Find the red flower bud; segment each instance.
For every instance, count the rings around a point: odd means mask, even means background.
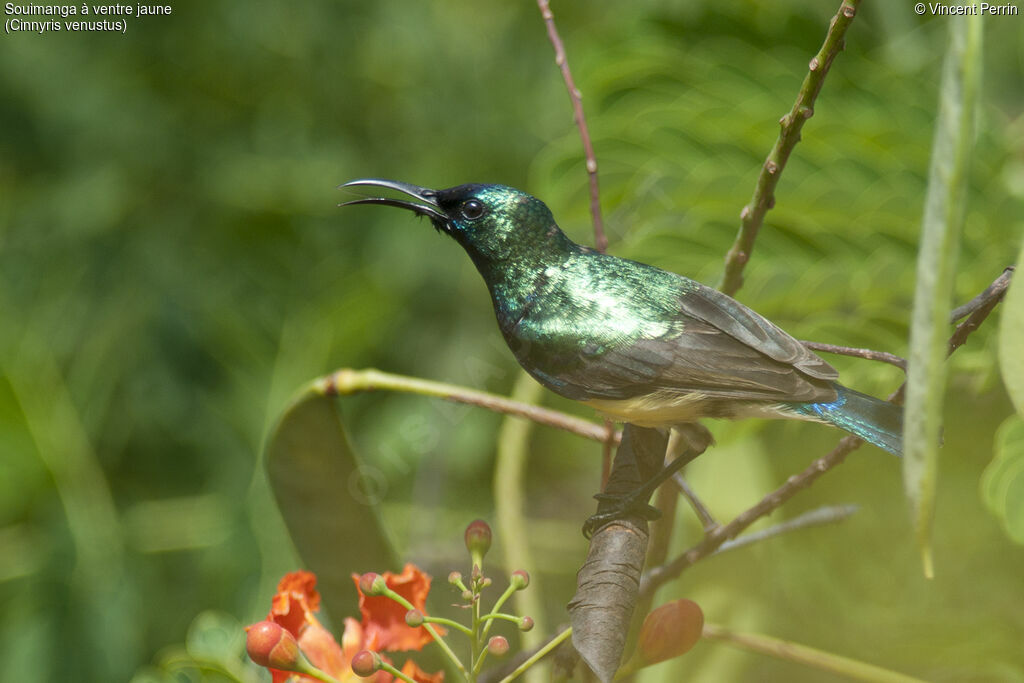
[[[351,664],[352,671],[358,676],[365,678],[371,676],[380,669],[382,664],[380,656],[375,652],[367,650],[362,650],[355,655],[352,659]]]
[[[405,623],[409,626],[414,628],[422,626],[424,624],[425,620],[424,614],[418,609],[409,609],[405,615]]]
[[[534,626],[534,620],[528,616],[524,616],[519,620],[518,625],[519,630],[524,632],[532,630]]]
[[[448,582],[453,585],[457,585],[458,583],[462,581],[462,574],[457,571],[452,571],[448,576]]]
[[[276,623],[271,621],[264,621],[246,627],[246,649],[252,661],[261,666],[287,671],[295,671],[301,660],[301,655],[298,644],[293,635]]]
[[[510,647],[507,639],[502,636],[494,636],[489,639],[487,646],[488,651],[493,655],[497,656],[501,656],[507,653]]]
[[[643,666],[656,663],[682,654],[690,650],[700,638],[703,630],[704,616],[699,606],[691,600],[682,599],[667,603],[653,610],[645,619],[639,635],[637,651]]]
[[[529,585],[530,579],[529,574],[523,570],[517,570],[511,574],[511,584],[515,590],[521,590],[525,588]]]
[[[473,556],[475,561],[479,562],[477,555],[481,559],[488,551],[491,545],[492,537],[491,529],[487,523],[479,519],[470,523],[466,529],[464,539],[467,548]]]

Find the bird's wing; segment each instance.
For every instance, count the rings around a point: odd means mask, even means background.
[[[788,334],[765,318],[720,291],[699,284],[695,290],[683,295],[681,299],[681,309],[683,313],[706,323],[757,351],[781,363],[792,366],[800,372],[814,378],[833,381],[839,376],[835,369]]]
[[[667,333],[655,337],[594,339],[592,343],[569,352],[570,344],[561,345],[562,353],[550,354],[551,346],[542,343],[531,348],[544,353],[520,359],[536,378],[558,393],[579,400],[632,398],[655,393],[699,393],[709,397],[742,400],[790,401],[827,401],[836,398],[831,382],[837,375],[834,369],[776,326],[736,301],[710,288],[701,286],[682,295],[675,323]]]

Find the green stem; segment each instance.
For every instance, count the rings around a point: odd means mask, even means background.
[[[383,372],[375,369],[358,370],[345,368],[313,381],[306,389],[325,396],[342,396],[380,390],[402,392],[434,397],[481,407],[492,411],[521,417],[599,442],[606,442],[608,434],[605,428],[601,425],[556,411],[506,398],[501,396],[456,385]]]
[[[912,677],[877,666],[794,643],[759,634],[745,633],[738,633],[714,624],[704,624],[703,638],[718,641],[750,651],[805,665],[822,670],[840,674],[854,679],[879,683],[924,683],[919,679]]]
[[[519,624],[520,617],[510,614],[492,612],[481,617],[482,621],[490,622],[494,620],[503,620]]]
[[[529,453],[529,444],[532,426],[529,422],[508,416],[502,423],[497,442],[497,452],[493,484],[497,525],[501,532],[499,538],[507,567],[524,570],[532,575],[535,568],[528,541],[532,536],[525,525],[524,479]],[[520,635],[520,641],[524,650],[541,646],[540,635],[546,632],[544,621],[544,609],[539,591],[520,591],[515,601],[518,613],[531,616],[534,620],[535,628]],[[516,382],[512,394],[514,400],[530,403],[539,400],[542,388],[523,371]],[[497,611],[515,590],[510,586],[490,610]],[[491,626],[488,622],[483,635],[485,639]]]
[[[305,676],[309,676],[325,683],[339,683],[338,679],[315,667],[311,667],[300,672]],[[415,683],[414,681],[410,681],[410,683]]]
[[[402,672],[392,665],[387,663],[386,661],[382,661],[381,670],[386,671],[396,678],[400,679],[406,683],[416,683],[416,681]]]
[[[780,133],[760,172],[751,201],[741,210],[741,226],[736,239],[726,256],[724,273],[718,288],[727,294],[734,295],[743,284],[743,270],[750,257],[758,234],[768,210],[774,206],[774,192],[791,152],[799,140],[804,123],[813,115],[813,107],[834,58],[843,49],[845,33],[856,13],[860,0],[843,0],[838,12],[831,21],[824,43],[816,56],[811,60],[808,73],[803,82],[791,111],[780,119]]]
[[[473,587],[472,620],[471,653],[471,670],[474,676],[479,672],[486,650],[481,647],[483,642],[480,627],[480,603],[481,599],[480,590],[480,579],[474,578],[470,581]],[[478,567],[473,567],[474,575]],[[482,571],[482,567],[478,568]]]
[[[557,647],[564,641],[572,635],[572,628],[570,627],[563,631],[536,652],[506,677],[502,679],[499,683],[509,683],[530,668]]]
[[[440,617],[433,617],[425,616],[424,618],[426,623],[436,624],[444,626],[461,632],[468,636],[472,636],[472,630],[459,622],[451,619]]]
[[[498,615],[497,612],[501,607],[516,590],[510,585],[492,606],[491,611],[488,615],[484,615],[481,619],[486,622],[481,633],[481,641],[486,639],[493,622],[491,620],[496,617],[501,616],[506,616],[513,620],[518,620],[518,618],[510,615]]]
[[[464,665],[458,657],[451,649],[441,636],[437,632],[430,623],[424,623],[422,627],[426,630],[452,663],[463,675],[467,681],[471,680],[469,673]],[[415,606],[401,595],[387,587],[383,594],[400,604],[408,610],[415,609]]]

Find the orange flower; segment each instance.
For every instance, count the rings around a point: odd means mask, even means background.
[[[425,645],[431,642],[432,638],[425,629],[409,627],[405,622],[406,608],[385,596],[366,596],[359,587],[359,575],[353,574],[353,579],[359,592],[359,606],[367,640],[376,643],[369,648],[392,651],[420,650]],[[430,589],[431,578],[411,563],[407,563],[400,574],[386,572],[382,575],[388,587],[410,602],[414,608],[425,614],[425,602]],[[435,630],[442,636],[445,632],[442,627],[434,626]]]
[[[408,646],[414,641],[407,632],[418,631],[403,624],[404,632],[399,631],[391,621],[391,612],[384,609],[363,609],[364,596],[359,595],[363,622],[350,618],[344,619],[344,629],[340,646],[331,633],[325,629],[314,615],[320,605],[320,595],[315,589],[316,577],[309,571],[297,571],[286,574],[279,583],[267,620],[276,623],[294,636],[301,650],[313,665],[340,681],[368,680],[372,683],[392,683],[393,677],[385,671],[379,671],[368,679],[360,679],[351,671],[351,660],[361,650],[421,649],[423,644],[431,640],[429,634],[418,646]],[[415,605],[423,606],[431,579],[411,564],[405,567],[394,587],[391,582],[397,576],[390,573],[383,574],[389,586],[412,601],[411,595],[416,595]],[[436,674],[426,674],[411,660],[404,664],[402,671],[419,683],[443,683],[443,671]],[[316,679],[305,675],[270,668],[274,683],[317,683]],[[366,598],[370,600],[386,600],[399,609],[404,616],[405,609],[385,598]],[[412,593],[408,592],[411,586],[418,587]],[[378,618],[386,619],[382,622],[374,622]],[[404,647],[393,647],[394,642]]]

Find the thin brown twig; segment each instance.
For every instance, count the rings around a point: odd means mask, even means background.
[[[906,359],[891,353],[869,349],[842,346],[824,343],[808,341],[801,341],[800,343],[807,348],[813,350],[842,355],[883,362],[896,366],[906,371],[907,363]]]
[[[705,534],[720,525],[719,524],[704,503],[686,481],[681,472],[677,472],[673,476],[672,480],[684,498],[685,497],[700,520]]]
[[[733,296],[743,284],[743,270],[751,255],[757,235],[762,225],[767,211],[774,206],[774,192],[782,172],[794,147],[800,139],[800,133],[804,124],[813,114],[813,107],[834,58],[844,48],[843,38],[856,13],[860,0],[844,0],[831,22],[825,40],[818,54],[810,61],[809,72],[803,82],[795,102],[790,112],[781,118],[779,137],[764,163],[751,200],[741,211],[741,226],[735,242],[726,255],[725,268],[719,290]]]
[[[1014,266],[1008,266],[1004,271],[989,287],[970,301],[954,309],[951,313],[950,322],[953,323],[969,315],[990,301],[994,295],[1005,291],[1008,287],[1013,275],[1015,268]]]
[[[831,524],[845,520],[857,512],[859,506],[851,504],[846,505],[824,506],[811,510],[791,519],[756,532],[749,533],[722,544],[715,553],[720,553],[735,549],[794,531],[816,526]]]
[[[968,336],[976,330],[988,316],[994,308],[1004,297],[1012,279],[1015,268],[1012,266],[1005,269],[1003,273],[983,292],[966,304],[954,310],[950,318],[955,322],[957,313],[970,307],[971,311],[967,318],[956,327],[948,342],[947,357],[966,342]],[[905,382],[887,399],[901,405],[905,395],[906,385]]]
[[[987,317],[995,306],[1003,299],[1011,281],[1014,270],[1012,266],[1005,270],[983,293],[964,306],[956,309],[950,317],[954,320],[959,319],[951,317],[957,314],[961,309],[971,308],[970,312],[966,319],[958,325],[949,341],[947,356],[951,354],[965,342],[967,338]]]
[[[790,477],[785,484],[768,494],[760,501],[723,526],[715,528],[698,543],[671,561],[659,567],[651,568],[642,579],[640,593],[641,597],[647,595],[697,562],[712,554],[727,541],[736,537],[754,522],[773,511],[791,498],[799,491],[810,486],[818,478],[844,461],[847,455],[864,443],[856,437],[847,436],[842,438],[836,448],[814,462],[800,473]]]
[[[599,252],[606,252],[608,241],[604,231],[600,205],[596,158],[583,111],[581,91],[575,85],[568,63],[563,43],[559,35],[548,0],[536,0],[545,22],[549,39],[555,51],[555,60],[560,70],[571,100],[574,113],[574,119],[579,130],[585,154],[590,194],[590,208],[594,229],[596,247]]]
[[[832,451],[815,461],[803,471],[790,477],[784,484],[729,522],[707,533],[701,541],[668,563],[651,569],[642,578],[640,593],[641,598],[650,595],[662,585],[677,576],[690,566],[712,554],[726,542],[734,538],[757,520],[775,510],[801,490],[808,487],[824,474],[841,464],[849,454],[865,443],[855,436],[844,436]],[[949,340],[950,353],[963,344],[969,335],[980,326],[1003,297],[1009,284],[1012,269],[1008,269],[982,294],[983,298],[964,322],[957,326]],[[902,404],[905,382],[887,398],[892,402]]]
[[[616,444],[621,438],[621,433],[615,431],[610,437],[606,426],[587,421],[561,412],[512,400],[505,397],[456,385],[389,373],[373,369],[358,370],[345,368],[313,381],[312,390],[327,396],[336,396],[381,390],[418,394],[481,407],[492,411],[521,417],[603,443],[612,438]]]

